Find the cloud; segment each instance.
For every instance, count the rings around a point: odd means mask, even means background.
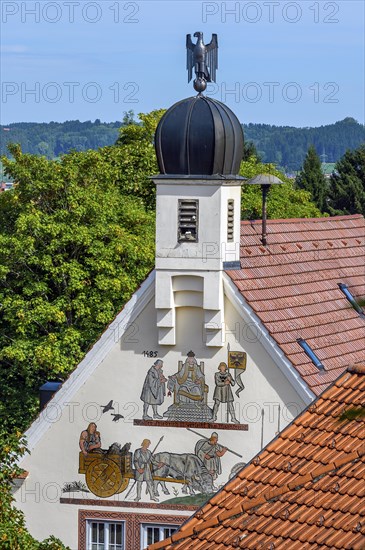
[[[1,53],[16,54],[21,54],[26,52],[27,48],[23,45],[17,44],[13,44],[15,45],[2,45],[0,48]]]

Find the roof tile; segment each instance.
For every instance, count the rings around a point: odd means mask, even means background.
[[[365,295],[364,275],[365,255],[365,222],[361,215],[310,219],[272,220],[267,221],[268,246],[263,247],[261,241],[261,221],[246,221],[241,223],[241,269],[227,272],[240,292],[313,392],[318,395],[345,369],[349,361],[356,362],[364,360],[365,352],[365,322],[351,306],[339,288],[338,283],[346,283],[355,297],[360,297]],[[327,372],[321,379],[316,368],[295,341],[300,337],[306,339],[324,365]]]
[[[365,544],[365,530],[363,510],[365,463],[365,417],[341,422],[338,416],[351,402],[352,394],[358,401],[365,387],[365,367],[354,367],[352,372],[346,372],[272,442],[230,481],[182,527],[180,531],[165,542],[149,546],[150,550],[165,549],[183,550],[188,549],[206,550],[227,548],[301,550],[329,549],[348,550],[361,549]]]

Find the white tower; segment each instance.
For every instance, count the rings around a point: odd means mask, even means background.
[[[157,187],[156,230],[156,306],[160,345],[174,345],[176,341],[176,308],[190,306],[201,307],[204,311],[204,324],[205,342],[207,346],[224,346],[224,308],[222,275],[224,269],[239,269],[240,247],[240,202],[242,178],[237,176],[243,152],[243,137],[241,125],[235,115],[223,104],[200,95],[176,103],[169,109],[161,120],[157,129],[155,144],[161,174],[153,179]]]

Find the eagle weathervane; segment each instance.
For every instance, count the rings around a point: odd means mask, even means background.
[[[190,33],[186,36],[187,59],[188,81],[189,83],[192,78],[192,71],[194,67],[196,77],[193,84],[196,91],[200,93],[206,90],[207,82],[216,82],[216,71],[218,67],[218,45],[217,34],[212,34],[212,38],[209,44],[205,45],[203,41],[203,32],[195,32],[194,35],[197,39],[196,45],[192,42]]]

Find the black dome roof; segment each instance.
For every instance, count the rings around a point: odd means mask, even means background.
[[[159,168],[161,174],[197,176],[231,175],[235,177],[238,173],[243,154],[243,134],[241,125],[235,114],[223,103],[201,95],[182,100],[175,104],[164,114],[157,127],[155,138],[155,145]]]

